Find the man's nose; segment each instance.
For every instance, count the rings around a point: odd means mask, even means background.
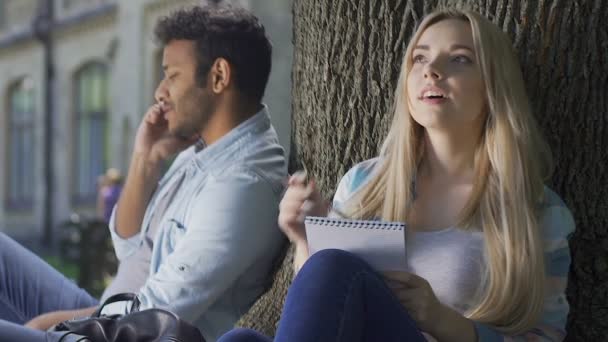
[[[164,80],[162,80],[159,84],[155,91],[154,96],[155,99],[157,103],[163,102],[167,102],[168,94],[167,89],[166,89]]]

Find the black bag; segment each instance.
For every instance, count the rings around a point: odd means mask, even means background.
[[[139,301],[136,295],[131,293],[122,293],[114,295],[107,299],[91,317],[65,321],[51,328],[54,331],[65,332],[57,342],[72,341],[111,342],[206,342],[197,328],[182,320],[174,313],[156,308],[139,311]],[[106,305],[121,301],[131,301],[132,305],[129,313],[125,315],[100,315]]]

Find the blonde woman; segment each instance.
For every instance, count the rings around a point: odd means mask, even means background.
[[[328,216],[328,207],[311,181],[307,183],[302,175],[292,176],[281,204],[279,225],[296,247],[295,269],[297,273],[287,298],[275,341],[444,341],[563,340],[568,307],[564,292],[570,260],[566,236],[574,230],[573,217],[559,197],[543,185],[551,169],[550,154],[533,120],[518,62],[507,36],[489,21],[470,11],[446,10],[430,14],[421,24],[410,43],[403,61],[395,95],[393,123],[378,158],[359,163],[345,175],[338,186],[333,203],[350,217],[407,222],[407,273],[378,274],[358,258],[344,251],[328,250],[309,256],[303,222],[305,215]],[[222,341],[267,341],[264,337],[251,330],[235,330],[224,336]]]

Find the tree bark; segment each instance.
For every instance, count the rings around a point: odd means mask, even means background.
[[[518,53],[534,113],[552,149],[557,168],[549,185],[560,194],[574,214],[577,228],[570,241],[573,260],[567,293],[571,308],[568,323],[568,341],[599,341],[608,335],[608,171],[608,121],[608,58],[608,2],[600,0],[444,0],[294,0],[294,16],[293,113],[293,160],[314,176],[325,196],[330,197],[342,175],[356,163],[376,156],[389,127],[391,116],[389,112],[401,62],[408,41],[419,21],[439,4],[472,8],[490,19],[509,34]],[[285,290],[283,285],[274,287],[272,296],[266,295],[255,305],[259,308],[281,305]],[[266,323],[269,331],[277,322]]]

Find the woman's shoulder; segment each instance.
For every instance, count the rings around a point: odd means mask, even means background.
[[[574,232],[575,226],[573,215],[559,195],[549,188],[545,186],[544,191],[544,199],[541,208],[541,221],[543,237],[551,245],[550,241],[558,242],[568,238],[571,233]]]
[[[370,179],[370,175],[372,174],[379,163],[379,158],[375,157],[356,164],[347,171],[342,178],[339,183],[334,197],[334,201],[341,202],[346,200],[352,194]]]
[[[353,166],[344,176],[345,179],[348,179],[351,186],[351,190],[354,190],[358,188],[368,180],[375,169],[379,163],[379,157],[369,159],[359,163]]]

